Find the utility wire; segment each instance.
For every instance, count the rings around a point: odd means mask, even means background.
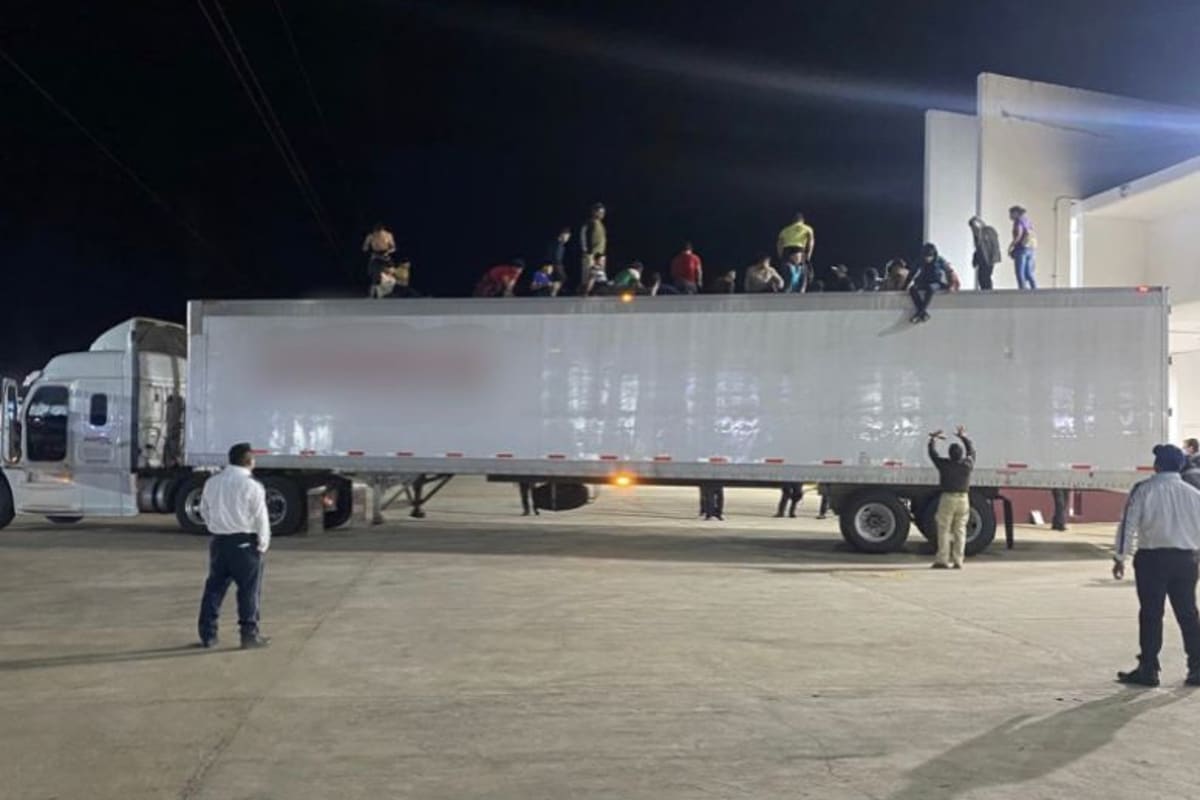
[[[60,102],[13,58],[4,48],[0,46],[0,58],[5,62],[23,79],[52,107],[96,147],[105,158],[109,161],[151,200],[171,217],[196,241],[220,257],[226,264],[230,263],[227,257],[191,223],[184,218],[155,190],[87,128],[73,113]]]
[[[291,27],[283,8],[281,0],[274,0],[274,5],[283,27],[289,46],[294,58],[296,65],[305,85],[308,95],[328,140],[332,143],[333,139],[328,125],[328,121],[323,108],[317,96],[309,74],[305,66]]]
[[[330,246],[336,252],[338,248],[337,239],[327,221],[318,197],[309,180],[265,94],[226,16],[217,0],[212,1],[227,30],[227,35],[233,43],[245,66],[245,73],[239,64],[214,18],[201,0],[197,0],[197,4],[209,25],[246,95],[271,139],[301,195]],[[252,81],[258,92],[251,86]]]

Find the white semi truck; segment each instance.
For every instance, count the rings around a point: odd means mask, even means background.
[[[352,511],[352,479],[413,488],[414,516],[450,476],[471,475],[541,484],[542,502],[563,509],[580,503],[582,483],[775,486],[788,482],[818,483],[839,516],[843,538],[864,552],[890,552],[903,545],[914,522],[929,537],[938,489],[925,452],[928,431],[965,423],[979,451],[972,495],[969,553],[989,547],[997,531],[994,503],[1008,487],[1126,490],[1149,470],[1151,447],[1168,436],[1167,305],[1165,290],[1122,289],[973,293],[937,296],[929,323],[910,325],[908,297],[900,294],[571,299],[356,301],[197,301],[189,304],[187,326],[133,319],[101,335],[86,352],[60,355],[22,383],[4,380],[0,526],[20,512],[66,523],[85,518],[173,512],[185,530],[203,531],[198,501],[203,483],[237,441],[253,443],[277,534],[295,533],[310,516],[306,504],[320,499],[327,526],[345,523]]]

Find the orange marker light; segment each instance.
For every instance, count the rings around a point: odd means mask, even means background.
[[[1145,285],[1141,285],[1136,288],[1137,293],[1142,294],[1148,294],[1150,291],[1150,287]]]
[[[632,302],[634,298],[634,294],[631,292],[625,292],[620,295],[621,302],[626,303]]]
[[[635,480],[634,476],[628,473],[619,473],[612,477],[612,484],[621,487],[629,487],[635,484]]]

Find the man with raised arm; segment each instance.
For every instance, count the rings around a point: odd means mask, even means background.
[[[956,433],[962,444],[952,443],[948,450],[948,457],[939,456],[935,441],[944,438],[941,429],[929,434],[928,453],[939,473],[940,497],[936,516],[938,548],[936,559],[932,566],[936,569],[962,569],[965,558],[966,529],[970,512],[969,494],[971,473],[975,462],[976,452],[962,425],[958,425]]]

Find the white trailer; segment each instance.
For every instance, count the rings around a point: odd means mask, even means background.
[[[430,479],[470,474],[545,484],[552,504],[569,507],[580,483],[620,482],[762,486],[816,481],[831,501],[846,540],[864,551],[889,552],[902,546],[914,520],[927,536],[938,489],[925,453],[927,431],[964,423],[978,447],[968,552],[984,550],[996,535],[993,502],[1006,487],[1126,490],[1149,469],[1151,447],[1167,434],[1167,300],[1163,289],[960,293],[936,298],[931,322],[912,326],[904,294],[501,300],[311,301],[201,301],[189,303],[185,382],[183,331],[166,323],[133,320],[100,337],[89,352],[57,357],[20,392],[14,382],[4,383],[4,486],[0,487],[0,523],[17,511],[59,518],[174,511],[184,528],[203,531],[197,500],[204,480],[235,441],[253,442],[278,533],[295,532],[306,518],[306,489],[324,486],[328,525],[350,517],[351,477],[415,487],[414,513],[420,516]]]

